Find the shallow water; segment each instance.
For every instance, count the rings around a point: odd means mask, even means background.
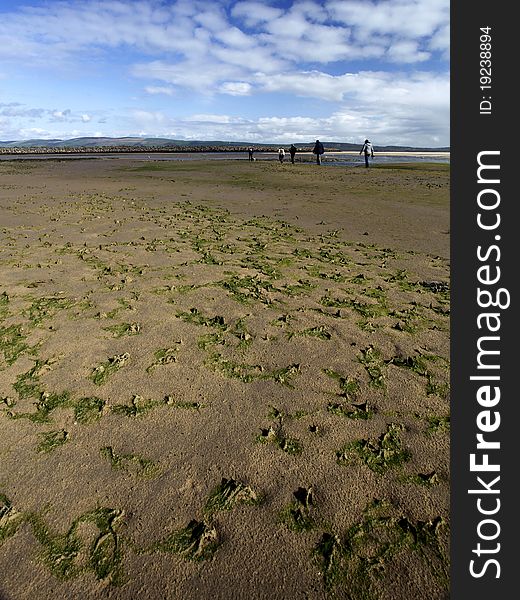
[[[0,160],[68,160],[108,158],[120,160],[155,161],[181,161],[204,160],[248,160],[247,154],[243,152],[220,152],[208,153],[204,152],[184,153],[135,153],[87,153],[53,154],[0,154]],[[398,154],[378,154],[370,163],[375,165],[379,164],[385,164],[409,162],[423,162],[450,163],[449,153],[402,153]],[[342,152],[332,153],[324,154],[322,165],[327,166],[341,166],[364,167],[364,158],[356,154]],[[259,161],[278,161],[278,154],[267,152],[263,153],[257,152],[254,158]],[[315,164],[315,157],[309,153],[301,153],[296,155],[296,163],[304,163]],[[284,162],[290,164],[290,159],[286,157]]]

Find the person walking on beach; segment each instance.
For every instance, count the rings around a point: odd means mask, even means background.
[[[297,148],[292,144],[289,149],[291,159],[291,163],[294,164],[295,160],[295,155],[297,151]]]
[[[284,161],[285,155],[285,151],[283,148],[279,148],[278,152],[278,156],[280,163],[283,163]]]
[[[369,157],[373,158],[374,156],[373,147],[371,142],[367,139],[365,139],[363,146],[359,154],[360,154],[364,153],[365,160],[365,164],[366,168],[369,168]]]
[[[249,148],[248,149],[249,161],[253,161],[253,148],[251,147]]]
[[[322,143],[318,140],[316,140],[316,142],[312,152],[317,155],[316,156],[316,161],[318,165],[321,165],[322,161],[322,155],[324,152],[324,147]]]

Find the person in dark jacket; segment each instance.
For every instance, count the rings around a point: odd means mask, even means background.
[[[365,139],[365,141],[361,150],[359,154],[365,153],[364,154],[365,158],[365,164],[366,168],[369,168],[369,157],[373,158],[374,156],[373,147],[371,142],[367,139]]]
[[[315,147],[314,145],[313,152],[316,156],[316,161],[318,165],[321,165],[322,159],[322,155],[324,152],[324,147],[322,143],[318,140],[316,140]]]
[[[292,144],[289,149],[289,151],[291,159],[291,163],[294,164],[295,160],[295,155],[297,151],[297,148]]]

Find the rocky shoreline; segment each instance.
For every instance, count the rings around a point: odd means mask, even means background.
[[[250,146],[159,146],[155,147],[123,146],[104,146],[82,147],[38,147],[25,148],[21,147],[0,148],[0,154],[86,154],[97,153],[101,154],[116,153],[207,153],[211,152],[220,153],[228,153],[247,152]],[[253,146],[255,153],[273,152],[277,152],[280,146],[263,146],[260,148]],[[311,152],[312,146],[302,146],[297,149],[302,152]],[[338,151],[330,147],[329,151]]]

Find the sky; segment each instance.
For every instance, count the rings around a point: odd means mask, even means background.
[[[361,144],[367,137],[376,145],[449,147],[449,0],[236,0],[0,0],[0,140],[63,139],[87,136],[138,136],[193,140],[242,141],[252,143],[308,143],[317,139]]]

